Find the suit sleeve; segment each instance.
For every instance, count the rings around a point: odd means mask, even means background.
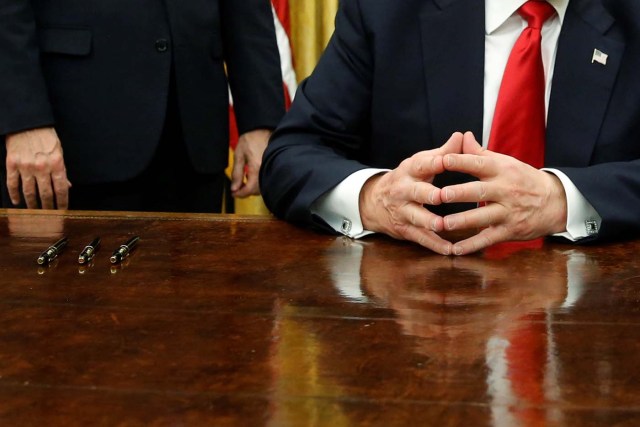
[[[274,134],[264,156],[260,180],[263,197],[267,206],[276,216],[298,223],[323,226],[322,222],[313,217],[310,210],[314,201],[354,172],[367,167],[355,160],[363,150],[368,142],[373,64],[372,53],[358,5],[357,0],[342,0],[336,19],[336,31],[311,77],[301,84],[292,107]]]
[[[280,63],[272,12],[269,0],[222,0],[221,5],[224,57],[228,68],[229,81],[234,100],[234,106],[240,133],[262,128],[274,129],[284,114],[284,93]]]
[[[29,0],[0,0],[0,135],[43,126],[52,125],[54,121],[46,86],[41,69],[36,33],[36,28],[33,11]]]
[[[567,175],[602,218],[601,227],[595,239],[601,241],[616,240],[640,236],[640,160],[625,162],[615,162],[603,163],[584,168],[557,168]],[[586,238],[587,242],[592,239]]]

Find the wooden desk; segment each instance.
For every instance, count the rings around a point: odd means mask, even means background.
[[[453,425],[640,425],[640,241],[592,248],[547,243],[542,249],[520,251],[502,259],[480,255],[458,258],[437,256],[410,244],[375,236],[356,242],[306,231],[272,219],[231,217],[88,213],[66,214],[0,210],[0,425],[217,425],[268,426]],[[40,252],[64,233],[70,238],[68,248],[50,267],[39,268],[35,261]],[[124,265],[114,267],[107,261],[113,249],[131,235],[140,235],[140,245]],[[79,251],[96,235],[103,236],[102,248],[92,266],[81,268],[76,262]]]

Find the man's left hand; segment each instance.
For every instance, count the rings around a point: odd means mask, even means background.
[[[441,199],[443,203],[477,202],[485,205],[478,208],[444,217],[444,228],[449,231],[458,230],[480,229],[476,234],[455,244],[452,251],[456,255],[463,255],[478,251],[494,244],[507,241],[529,240],[565,231],[567,215],[566,196],[560,180],[554,175],[537,169],[512,157],[493,152],[482,148],[475,139],[472,133],[468,132],[464,135],[462,154],[446,154],[443,160],[444,168],[450,171],[466,173],[478,178],[478,181],[441,188]]]
[[[239,139],[234,155],[234,162],[232,174],[231,190],[233,197],[243,198],[252,195],[256,195],[260,194],[258,178],[263,154],[271,134],[271,131],[264,129],[259,129],[242,134]]]

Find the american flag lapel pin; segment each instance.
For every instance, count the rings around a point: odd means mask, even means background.
[[[596,62],[602,65],[606,65],[608,57],[608,55],[598,49],[594,49],[592,59],[592,64]]]

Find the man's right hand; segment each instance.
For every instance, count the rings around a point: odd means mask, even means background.
[[[395,238],[413,241],[440,254],[451,255],[452,243],[441,238],[437,233],[444,230],[443,218],[425,209],[424,205],[438,205],[442,203],[440,189],[432,185],[434,177],[444,171],[443,157],[447,154],[458,154],[462,152],[463,133],[454,133],[443,147],[427,151],[420,152],[405,160],[395,169],[385,174],[374,176],[367,181],[360,192],[359,205],[362,222],[366,230],[383,233]]]
[[[24,131],[6,136],[6,148],[7,154],[6,163],[8,192],[13,204],[18,205],[21,199],[20,190],[22,191],[27,207],[31,209],[38,208],[38,198],[43,209],[68,209],[69,189],[71,185],[67,178],[61,143],[54,128],[49,127]]]

